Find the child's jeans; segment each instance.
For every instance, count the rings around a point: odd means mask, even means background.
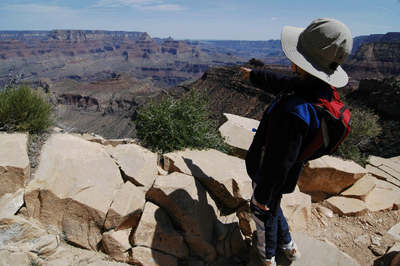
[[[287,221],[283,214],[281,207],[280,208],[281,196],[279,198],[269,204],[270,211],[264,211],[262,210],[252,203],[251,204],[252,216],[256,224],[257,234],[258,238],[257,247],[261,254],[265,258],[270,259],[275,256],[277,245],[287,244],[291,242],[291,238]]]

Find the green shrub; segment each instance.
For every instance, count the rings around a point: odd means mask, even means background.
[[[46,97],[42,92],[32,89],[26,84],[17,84],[19,85],[9,86],[0,91],[0,128],[4,129],[10,132],[15,131],[21,131],[38,132],[46,129],[55,124],[55,119],[52,112],[52,105],[48,102]]]
[[[347,102],[351,113],[352,121],[351,129],[350,133],[344,141],[336,153],[341,158],[350,160],[354,161],[359,164],[364,166],[366,162],[367,156],[361,152],[361,149],[377,137],[381,131],[381,127],[380,127],[378,122],[379,116],[374,113],[369,109],[365,107],[359,106],[351,102]]]
[[[143,108],[139,109],[136,123],[137,129],[137,136],[144,146],[155,152],[165,153],[188,148],[193,149],[204,149],[211,148],[219,150],[223,152],[229,152],[229,145],[225,143],[223,138],[215,126],[213,121],[209,119],[209,107],[206,97],[195,90],[191,91],[178,100],[170,96],[164,96],[160,102],[149,102],[148,106]]]

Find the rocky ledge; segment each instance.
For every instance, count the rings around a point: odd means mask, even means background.
[[[30,173],[26,134],[0,134],[0,260],[15,265],[34,263],[42,265],[206,265],[261,265],[250,246],[252,234],[255,229],[249,210],[249,202],[252,192],[251,182],[246,173],[243,159],[227,155],[214,150],[199,151],[189,150],[165,154],[162,159],[129,139],[121,140],[108,140],[89,134],[52,133],[43,146],[39,165],[34,173]],[[295,192],[284,196],[282,206],[294,237],[304,257],[291,265],[360,265],[356,261],[326,241],[314,239],[304,233],[311,222],[312,214],[312,201],[324,201],[325,209],[319,208],[326,217],[354,215],[361,215],[366,211],[390,211],[400,207],[400,158],[386,159],[372,158],[370,168],[365,169],[354,163],[330,157],[324,157],[308,164]],[[384,236],[399,242],[398,224]],[[282,254],[278,254],[278,265],[288,265]],[[311,175],[313,179],[314,187],[305,182]],[[234,118],[226,119],[225,123],[236,123]]]

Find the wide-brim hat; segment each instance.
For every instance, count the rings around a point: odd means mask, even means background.
[[[333,86],[339,88],[345,86],[348,82],[348,75],[340,66],[348,57],[352,51],[353,39],[349,30],[343,23],[337,20],[328,18],[316,19],[306,28],[300,28],[288,26],[284,27],[282,31],[281,38],[282,48],[288,59],[307,72]]]

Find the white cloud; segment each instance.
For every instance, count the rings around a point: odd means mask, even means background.
[[[23,5],[19,4],[15,4],[13,5],[7,5],[2,8],[4,10],[13,12],[24,13],[48,13],[55,14],[53,13],[68,14],[75,14],[74,10],[67,7],[62,7],[50,5],[36,4],[27,4]]]
[[[276,21],[278,19],[274,17],[271,17],[270,20],[272,21]]]
[[[134,8],[150,10],[167,11],[177,11],[186,10],[186,8],[182,6],[174,4],[162,4],[165,2],[161,0],[98,0],[97,4],[87,7],[90,8]]]
[[[141,9],[153,10],[162,11],[181,11],[186,10],[186,8],[179,5],[171,4],[164,4],[164,5],[146,6],[141,7]]]

